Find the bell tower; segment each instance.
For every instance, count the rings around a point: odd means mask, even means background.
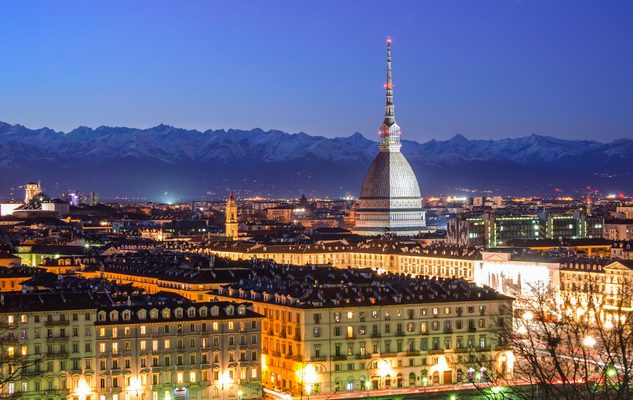
[[[225,230],[225,236],[233,240],[238,240],[238,231],[237,208],[237,204],[234,196],[232,192],[231,192],[227,201],[226,206],[225,215],[226,213]]]

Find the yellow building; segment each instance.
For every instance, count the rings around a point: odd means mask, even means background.
[[[256,313],[263,314],[262,335],[263,385],[271,394],[290,393],[298,396],[347,392],[401,390],[467,382],[471,373],[485,380],[486,370],[481,369],[482,364],[510,374],[514,358],[506,338],[500,335],[501,327],[511,323],[512,299],[488,290],[475,287],[462,280],[414,278],[385,274],[380,275],[368,269],[339,269],[324,267],[288,267],[263,264],[255,267],[251,276],[240,285],[229,285],[209,295],[213,298],[253,302]]]
[[[563,309],[569,313],[575,313],[579,316],[588,313],[604,312],[603,317],[608,319],[613,313],[622,312],[629,312],[633,310],[633,263],[629,260],[606,260],[587,259],[568,263],[563,265],[560,272],[560,302]],[[592,318],[598,317],[593,314]]]
[[[26,267],[13,267],[9,268],[5,267],[0,267],[0,292],[5,292],[20,291],[22,282],[29,280],[37,273],[44,272],[41,270]]]
[[[348,245],[343,243],[299,245],[273,245],[224,242],[211,242],[196,251],[234,260],[270,260],[283,265],[328,265],[338,268],[376,268],[387,272],[461,278],[472,281],[474,277],[474,268],[475,260],[480,257],[480,253],[472,249],[444,245],[421,247],[412,243],[405,244],[395,241],[369,241],[354,245]]]
[[[225,213],[226,214],[225,231],[225,236],[231,239],[236,240],[238,237],[238,227],[237,208],[237,204],[235,198],[231,192],[227,201]]]
[[[192,399],[256,399],[261,397],[261,316],[253,312],[248,304],[241,302],[194,303],[132,295],[123,301],[112,294],[80,292],[70,293],[33,292],[4,294],[0,302],[0,344],[2,391],[1,396],[9,398],[13,396],[25,399],[145,400]]]

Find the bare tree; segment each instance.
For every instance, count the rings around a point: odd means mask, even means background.
[[[513,323],[500,327],[499,334],[511,341],[515,359],[511,373],[501,373],[495,366],[496,360],[481,360],[481,365],[491,372],[486,384],[471,379],[482,394],[489,398],[500,399],[616,400],[633,399],[633,315],[629,315],[632,308],[633,288],[630,281],[623,276],[601,276],[587,274],[586,278],[561,291],[545,287],[532,287],[529,295],[518,299]]]
[[[17,386],[20,381],[27,379],[29,374],[33,368],[37,368],[42,359],[41,355],[35,354],[28,354],[26,345],[17,340],[11,324],[4,323],[0,328],[0,397],[4,399],[19,398],[19,394],[20,390]]]

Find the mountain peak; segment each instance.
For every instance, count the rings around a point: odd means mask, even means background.
[[[460,133],[458,133],[455,135],[450,139],[448,140],[451,142],[456,142],[461,143],[468,142],[468,140],[465,136]]]

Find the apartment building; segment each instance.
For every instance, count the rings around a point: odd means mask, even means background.
[[[0,352],[3,395],[30,399],[151,400],[192,399],[253,399],[261,397],[261,316],[252,311],[250,304],[242,302],[191,302],[179,296],[146,295],[138,292],[126,292],[122,286],[118,292],[59,292],[5,293],[0,296]]]
[[[496,372],[511,373],[514,357],[504,330],[511,322],[512,299],[490,290],[477,287],[463,280],[416,277],[385,273],[381,274],[369,269],[339,269],[328,267],[289,267],[261,264],[254,267],[251,276],[239,285],[226,285],[211,295],[220,299],[253,302],[255,312],[265,315],[262,326],[262,355],[263,383],[266,390],[297,395],[325,394],[371,390],[406,389],[466,382],[472,379],[485,380],[492,367]]]

